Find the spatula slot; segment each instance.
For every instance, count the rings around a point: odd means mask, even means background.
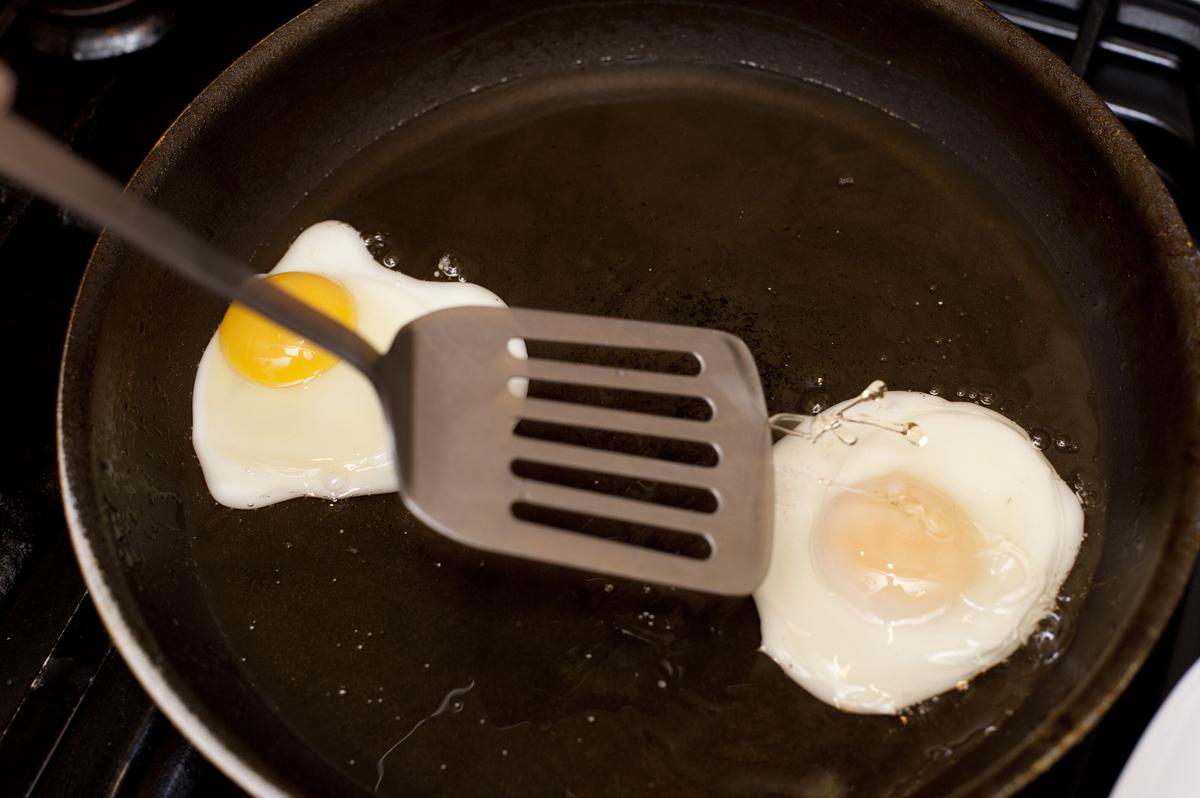
[[[699,375],[702,370],[702,363],[694,353],[681,351],[633,348],[593,344],[578,344],[559,341],[535,340],[525,340],[529,358],[585,363],[616,368],[689,376]]]
[[[629,545],[667,553],[695,560],[707,560],[712,554],[712,546],[703,536],[664,528],[578,513],[519,500],[511,505],[512,515],[519,520],[568,532],[621,542]]]
[[[708,514],[715,513],[719,506],[718,498],[710,489],[653,480],[636,479],[627,476],[519,459],[513,461],[510,466],[512,473],[520,478],[577,488]]]
[[[708,401],[700,397],[645,392],[592,385],[579,385],[536,380],[530,380],[527,397],[533,399],[541,399],[615,409],[652,415],[700,421],[707,421],[713,419],[713,407]]]
[[[668,461],[712,468],[717,466],[720,459],[716,448],[710,444],[694,441],[687,441],[656,436],[618,432],[526,419],[521,419],[512,434],[533,439],[544,440]]]

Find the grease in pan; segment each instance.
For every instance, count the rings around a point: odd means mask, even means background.
[[[958,686],[1011,655],[1050,609],[1082,541],[1083,517],[1079,501],[1022,429],[991,409],[917,393],[881,393],[864,408],[853,399],[803,423],[797,431],[812,437],[786,436],[774,449],[777,504],[771,572],[754,596],[762,622],[762,649],[812,695],[844,711],[890,714]],[[221,504],[246,509],[304,496],[335,499],[396,490],[390,435],[372,387],[358,372],[237,306],[230,309],[200,362],[194,396],[194,442],[210,491]],[[399,326],[424,313],[455,305],[504,303],[479,285],[423,282],[386,269],[373,260],[357,230],[333,221],[316,224],[300,235],[270,275],[386,349]],[[878,425],[856,425],[853,435],[821,425],[853,407],[854,416]],[[896,434],[898,428],[919,429],[920,435]]]

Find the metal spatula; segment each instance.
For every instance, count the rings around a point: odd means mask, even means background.
[[[773,512],[770,432],[760,383],[749,349],[735,336],[705,329],[521,309],[453,308],[428,315],[405,325],[382,356],[361,337],[262,280],[246,264],[218,252],[166,214],[123,192],[120,185],[21,119],[7,114],[0,122],[0,173],[111,231],[200,286],[241,303],[310,339],[370,377],[392,424],[401,493],[409,510],[430,527],[460,542],[491,551],[640,580],[722,594],[747,594],[764,579],[770,553]],[[698,374],[683,374],[520,355],[514,341],[684,354],[698,362]],[[537,397],[542,385],[635,398],[632,407]],[[698,419],[656,415],[638,410],[647,398],[690,399],[706,411]],[[642,456],[664,442],[694,446],[713,455],[709,460]],[[604,448],[607,433],[648,445]],[[523,435],[522,424],[554,429],[558,437]],[[655,498],[673,491],[703,500],[668,503]],[[5,110],[12,93],[12,76],[0,75]]]

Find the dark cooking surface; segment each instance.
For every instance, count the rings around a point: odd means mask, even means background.
[[[1090,375],[1064,307],[1019,218],[986,184],[909,126],[830,91],[736,77],[740,100],[709,88],[688,99],[614,99],[526,119],[513,98],[462,100],[442,112],[433,145],[411,146],[424,131],[398,132],[331,177],[262,256],[271,262],[302,226],[331,216],[388,236],[387,252],[414,276],[428,277],[447,246],[457,250],[468,276],[513,304],[708,325],[738,333],[755,353],[771,412],[848,397],[878,377],[899,388],[980,395],[1022,424],[1073,440],[1070,453],[1050,453],[1060,471],[1094,483],[1100,470]],[[287,503],[246,513],[216,507],[200,484],[191,483],[185,508],[199,570],[214,612],[251,677],[309,744],[371,788],[386,752],[383,789],[475,795],[482,783],[620,796],[653,789],[663,795],[758,793],[796,784],[881,793],[940,767],[939,750],[971,746],[1020,702],[1050,649],[1028,650],[902,726],[893,718],[857,718],[836,712],[797,689],[757,648],[759,624],[751,602],[690,596],[481,556],[440,539],[406,516],[392,520],[393,498]],[[1104,516],[1093,509],[1088,518],[1089,542],[1065,592],[1080,599],[1101,541]],[[869,747],[870,769],[847,764],[837,752]],[[456,689],[448,712],[412,730]],[[538,85],[505,91],[541,95]]]
[[[50,663],[38,689],[29,691],[20,686],[22,678],[28,683],[27,673],[34,673],[44,657],[47,647],[57,634],[55,630],[71,615],[71,608],[78,597],[77,578],[71,571],[73,567],[64,554],[61,525],[61,519],[55,520],[53,476],[48,458],[51,442],[46,436],[47,427],[43,427],[40,438],[31,423],[27,436],[41,446],[29,450],[29,461],[19,462],[19,473],[5,472],[4,494],[7,512],[24,526],[15,529],[15,533],[4,538],[10,560],[18,565],[11,570],[19,576],[19,587],[6,599],[3,630],[5,651],[14,650],[18,655],[5,662],[15,661],[14,674],[3,696],[6,719],[15,704],[24,698],[26,702],[0,741],[0,772],[13,773],[27,780],[33,779],[40,754],[31,758],[29,751],[49,751],[48,744],[53,741],[55,722],[62,728],[66,720],[62,707],[73,707],[79,696],[83,695],[83,705],[74,723],[67,726],[67,734],[57,751],[57,755],[41,781],[41,789],[52,793],[55,787],[83,777],[79,762],[90,762],[98,773],[113,769],[112,757],[119,761],[128,752],[135,755],[132,760],[136,765],[125,778],[127,787],[131,791],[138,789],[138,784],[148,784],[161,795],[169,790],[162,782],[137,782],[142,777],[152,778],[165,773],[185,776],[185,781],[172,783],[182,785],[180,789],[200,789],[209,795],[217,782],[206,765],[198,764],[188,748],[180,746],[172,733],[165,729],[161,721],[153,720],[144,699],[133,686],[119,661],[108,654],[99,643],[100,638],[91,608],[86,606],[77,613],[59,643],[56,659]],[[1132,743],[1131,727],[1136,728],[1159,698],[1168,677],[1177,677],[1182,666],[1171,662],[1175,651],[1183,652],[1191,638],[1180,635],[1177,645],[1169,632],[1164,642],[1144,670],[1144,677],[1149,679],[1148,685],[1143,681],[1140,694],[1136,683],[1127,700],[1123,699],[1113,716],[1088,740],[1100,751],[1089,760],[1079,759],[1087,756],[1086,747],[1070,755],[1048,778],[1047,784],[1070,783],[1075,772],[1081,773],[1084,779],[1112,777],[1114,766],[1107,751],[1125,751]],[[31,267],[15,277],[24,293],[17,292],[12,298],[15,308],[24,309],[28,316],[17,316],[17,320],[29,318],[47,332],[49,342],[38,356],[29,358],[28,368],[19,371],[30,374],[42,373],[43,392],[30,391],[29,406],[24,416],[49,418],[47,408],[52,399],[53,369],[48,365],[54,361],[53,351],[61,337],[61,330],[54,332],[56,325],[61,327],[65,306],[73,290],[73,280],[64,280],[57,295],[47,295],[46,287],[52,283],[45,277],[45,267],[38,269]],[[6,259],[14,259],[13,251],[20,252],[26,264],[40,264],[45,260],[56,262],[68,260],[72,246],[77,253],[86,253],[87,236],[73,231],[61,233],[54,213],[36,206],[21,221],[21,225],[0,251]],[[99,150],[108,152],[108,165],[115,170],[127,170],[147,146],[170,113],[168,109],[161,112],[162,116],[150,121],[158,126],[148,129],[140,142],[127,142],[113,132],[124,129],[111,117],[106,118],[102,111],[96,121],[89,123],[87,113],[79,120],[81,129],[89,131],[90,139],[84,138],[85,151],[89,142]],[[643,617],[639,622],[635,615],[647,609],[644,597],[619,595],[605,599],[605,593],[595,597],[583,587],[574,592],[558,590],[556,595],[566,595],[577,601],[612,601],[612,613],[619,615],[627,606],[631,623],[649,621]],[[921,367],[936,369],[937,362],[921,364],[926,354],[918,347],[914,353],[880,351],[879,355],[889,355],[889,360],[854,365],[865,374],[874,375],[886,368],[899,368],[905,356],[915,359],[902,374],[918,374]],[[453,687],[463,687],[470,682],[459,678],[470,676],[454,658],[461,649],[460,641],[453,641],[444,656],[445,662],[437,675],[429,680],[441,679],[436,689],[445,688],[438,695]],[[363,607],[360,616],[342,619],[346,624],[338,630],[345,636],[346,657],[354,657],[355,646],[365,641],[353,639],[355,627],[363,638],[368,631],[375,631],[370,625],[371,607]],[[638,295],[652,301],[656,293],[674,297],[673,302],[683,302],[681,287],[657,267],[658,277],[646,277],[654,291]],[[404,231],[386,220],[354,217],[354,206],[352,202],[346,209],[349,220],[365,226],[386,229],[393,233],[397,248],[404,247]],[[466,719],[475,720],[479,717],[478,706],[472,706],[471,701],[487,702],[481,686],[461,696],[465,706],[460,714],[450,713],[444,720],[458,721]],[[860,163],[857,169],[845,170],[856,178],[856,184],[843,192],[850,202],[854,192],[871,185],[870,177],[877,173],[874,165]],[[133,105],[132,97],[136,92],[131,87],[122,95],[118,79],[104,97],[104,101],[113,100],[114,115]],[[487,709],[499,725],[506,714],[513,719],[528,719],[521,716],[522,706],[504,706],[502,698],[496,698]],[[490,281],[482,270],[477,279],[512,301],[518,301],[515,295],[520,289],[520,284],[500,285]],[[359,540],[360,546],[352,542],[346,544],[344,567],[348,570],[355,567],[355,556],[373,556]],[[185,82],[188,68],[203,73],[203,69],[186,58],[194,51],[182,50],[176,68],[183,72],[176,78]],[[437,562],[440,555],[436,552],[438,541],[426,540],[414,545],[417,556],[427,556]],[[333,576],[326,562],[321,570],[309,562],[312,573],[307,575],[293,569],[290,574],[298,579],[306,575],[315,580]],[[436,212],[427,219],[420,218],[421,208],[410,208],[407,215],[414,229],[423,229],[415,220],[419,218],[424,226],[437,224]],[[249,34],[254,22],[266,28],[266,20],[248,20],[240,46],[236,41],[226,45],[234,52],[255,37]],[[331,537],[337,534],[336,513],[348,511],[352,503],[339,506],[327,525],[323,522],[320,532]],[[797,286],[770,285],[771,289],[781,288],[778,302],[784,307],[796,294]],[[476,653],[470,656],[503,656],[508,652],[515,660],[528,664],[530,659],[497,647],[489,651]],[[930,332],[920,327],[934,317],[917,312],[915,304],[910,321],[918,333]],[[854,231],[862,248],[858,255],[870,255],[873,250],[868,232]],[[49,590],[38,592],[43,586],[35,585],[35,578],[45,576],[51,584],[65,583],[65,592]],[[429,618],[431,636],[447,636],[455,630],[436,625],[439,618]],[[424,716],[435,708],[415,699],[409,715]],[[262,619],[250,618],[243,631],[248,659],[253,653],[253,642],[248,623]],[[580,706],[574,714],[584,716],[574,718],[581,730],[577,737],[587,732],[586,708]],[[912,297],[903,297],[914,302],[926,299],[929,286],[914,286]],[[801,351],[795,357],[797,372],[814,370],[802,358],[811,356]],[[729,259],[728,263],[736,263],[736,251],[718,247],[712,250]],[[485,251],[487,235],[498,236],[497,231],[471,231],[484,240],[484,244],[472,244]],[[105,743],[101,756],[89,759],[81,755],[87,752],[95,753],[97,738]],[[772,369],[764,369],[768,376],[784,373],[787,367],[780,363],[771,363]],[[549,670],[562,669],[564,659],[536,664]],[[539,607],[530,607],[522,612],[513,611],[518,618],[535,617]],[[348,689],[346,699],[359,698],[366,708],[366,697],[357,688],[352,692]],[[430,253],[421,254],[419,248],[403,255],[418,262]],[[784,680],[779,680],[781,697],[796,689]],[[628,208],[613,208],[612,213],[640,213],[639,206]],[[262,576],[265,593],[270,591],[271,573],[265,571]],[[728,667],[755,667],[732,657]],[[1131,722],[1122,722],[1120,713],[1123,707],[1135,719]],[[777,392],[787,388],[798,392],[801,387],[810,389],[815,386],[786,386],[786,379],[780,378],[785,383]],[[841,394],[860,386],[846,384],[834,388]],[[580,188],[581,195],[593,191],[591,201],[596,201],[597,188]],[[661,307],[661,313],[670,313],[670,302],[664,302],[662,306],[655,304],[646,307]],[[1087,431],[1066,430],[1076,435],[1078,440],[1085,440]],[[502,733],[520,739],[521,728]],[[637,259],[639,254],[634,247],[629,253],[616,253]],[[418,732],[422,735],[436,730],[435,723]],[[831,168],[830,176],[835,180],[843,170]],[[44,477],[31,483],[29,474],[40,473]],[[341,685],[329,684],[333,699]],[[423,767],[436,767],[431,760],[420,760]],[[326,641],[329,646],[344,641],[330,637]],[[844,292],[830,300],[846,302]],[[88,690],[87,680],[94,674],[99,674]],[[1089,765],[1071,767],[1072,762],[1089,761]],[[1085,786],[1106,783],[1102,781],[1083,781]],[[699,301],[712,301],[713,297],[700,294]],[[1016,346],[1012,356],[1019,359],[1021,347]],[[255,543],[267,548],[273,542],[268,540]],[[191,95],[177,87],[173,90],[186,97]],[[202,78],[197,78],[197,83],[188,90],[193,94]],[[1028,424],[1039,423],[1032,418],[1020,419]],[[1116,736],[1106,736],[1106,731],[1116,728]],[[721,286],[717,285],[710,290],[719,295]],[[674,665],[686,664],[686,657],[676,661]],[[413,744],[421,743],[421,737],[414,735]],[[29,309],[31,304],[38,310],[45,309],[42,314]],[[403,589],[403,582],[398,579],[394,586]],[[28,667],[21,660],[22,656],[32,662]],[[574,726],[563,730],[564,735],[574,731]],[[813,213],[820,213],[823,209],[818,203]],[[847,382],[860,375],[856,373],[845,378]],[[731,646],[731,650],[744,650],[745,646]],[[1052,419],[1041,423],[1053,426],[1056,421]],[[287,617],[267,619],[285,622]],[[711,235],[719,237],[721,230],[714,230]],[[982,387],[998,387],[989,385],[981,379]],[[752,661],[751,652],[747,652],[746,661]],[[658,688],[656,678],[650,693]],[[106,702],[112,702],[112,708],[105,710]],[[4,467],[14,471],[18,470],[11,464]],[[610,633],[610,629],[599,636],[603,639]],[[602,714],[597,713],[597,722],[602,722]],[[787,319],[781,308],[780,319]],[[904,387],[923,387],[920,383]],[[1018,409],[1009,409],[1020,417]],[[597,268],[597,274],[604,274],[603,269]],[[358,548],[358,554],[352,553],[351,548]],[[650,605],[650,611],[657,609],[657,605]],[[421,175],[409,178],[420,181]],[[835,200],[841,195],[831,192]],[[1005,391],[1000,391],[1001,399],[1005,398]],[[1079,794],[1096,794],[1094,790]],[[42,743],[42,748],[35,747],[34,743]],[[71,762],[73,767],[66,767],[65,762]],[[22,486],[10,490],[9,485]],[[304,552],[296,552],[299,560]],[[448,557],[444,567],[450,568]],[[711,247],[713,241],[709,240],[705,244]],[[844,235],[835,231],[832,236]],[[177,43],[191,40],[177,39]],[[765,291],[769,286],[764,285],[760,288]],[[54,597],[47,601],[47,593]],[[355,529],[361,535],[365,530]],[[763,678],[771,679],[768,672]],[[77,785],[87,782],[73,781]],[[438,692],[432,685],[431,692]],[[107,106],[97,103],[101,109]],[[4,765],[13,765],[12,770]],[[389,758],[389,764],[396,764]]]

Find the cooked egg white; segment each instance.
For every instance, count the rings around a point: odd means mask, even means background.
[[[774,448],[776,508],[773,554],[767,578],[754,595],[762,621],[762,649],[811,694],[847,712],[893,713],[958,686],[1012,654],[1052,607],[1083,539],[1081,503],[1021,428],[984,407],[911,392],[888,392],[881,400],[847,411],[848,417],[865,416],[888,423],[916,422],[927,440],[921,447],[894,431],[852,424],[857,443],[848,446],[831,433],[814,440],[786,436]]]
[[[379,401],[369,382],[352,367],[239,306],[232,307],[206,349],[197,372],[193,396],[193,443],[211,494],[219,503],[236,508],[253,508],[303,496],[333,499],[397,490],[392,438]],[[269,275],[279,286],[352,327],[380,351],[386,351],[400,327],[426,313],[453,306],[504,306],[497,296],[476,284],[424,282],[385,268],[372,258],[357,230],[343,223],[327,220],[302,232]]]

